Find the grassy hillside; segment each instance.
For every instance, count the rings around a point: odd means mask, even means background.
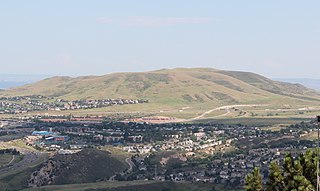
[[[224,191],[226,190],[231,191],[236,191],[229,188],[225,188],[220,185],[209,184],[197,183],[199,184],[193,183],[181,183],[165,182],[143,181],[132,181],[130,182],[104,182],[85,184],[79,184],[59,186],[47,186],[39,188],[31,189],[26,189],[26,191],[55,191],[113,191],[165,191],[163,190],[170,191],[186,191],[184,190],[193,191],[211,191],[215,186],[215,190]],[[241,188],[236,190],[242,190]]]
[[[22,171],[14,172],[4,176],[2,175],[0,178],[0,190],[12,191],[21,190],[25,188],[27,188],[28,179],[29,179],[32,172],[36,170],[40,166],[36,166],[34,167],[30,167],[23,170]]]
[[[107,179],[112,176],[118,172],[125,171],[126,167],[123,163],[112,157],[108,153],[103,151],[95,150],[87,149],[89,150],[83,150],[76,154],[65,156],[59,155],[53,160],[61,161],[66,168],[62,168],[56,175],[55,184],[61,184],[80,183],[91,182],[103,179]]]
[[[225,71],[208,68],[178,68],[176,69],[166,69],[148,72],[128,73],[117,73],[100,76],[89,76],[73,78],[69,77],[55,77],[43,80],[36,83],[0,92],[0,96],[25,95],[42,94],[40,95],[52,96],[71,100],[78,99],[128,98],[140,98],[149,100],[149,104],[122,106],[99,110],[99,111],[120,112],[136,111],[150,113],[155,113],[161,111],[166,111],[166,115],[171,115],[170,111],[175,117],[188,118],[213,108],[225,105],[244,104],[269,104],[278,108],[287,107],[301,107],[319,105],[320,95],[316,92],[301,85],[274,81],[257,74],[245,72],[229,71]],[[182,108],[187,108],[181,113],[177,112]]]
[[[73,78],[69,77],[55,77],[43,80],[33,84],[11,89],[2,93],[4,95],[26,95],[37,94],[74,99],[95,98],[104,98],[108,97],[116,98],[120,97],[125,98],[149,98],[151,101],[159,103],[169,103],[172,101],[181,103],[196,102],[218,102],[233,103],[257,100],[267,100],[270,96],[274,97],[286,95],[298,96],[299,98],[314,99],[317,94],[301,85],[273,81],[257,74],[244,72],[224,71],[206,68],[201,68],[187,69],[182,68],[169,70],[164,69],[156,71],[136,73],[117,73],[100,76],[90,76]]]
[[[30,177],[31,173],[37,169],[42,163],[48,159],[48,154],[46,153],[38,153],[38,157],[30,156],[30,154],[20,155],[16,155],[15,160],[10,163],[14,165],[7,167],[8,170],[2,169],[0,175],[0,190],[8,190],[13,191],[20,190],[27,187],[27,181]],[[21,150],[35,152],[35,150],[31,149],[27,146],[23,144],[21,140],[16,140],[14,141],[7,142],[3,142],[2,141],[1,146],[3,149],[8,148],[19,148],[19,150]]]
[[[119,172],[126,170],[126,165],[122,162],[117,159],[112,157],[109,152],[92,149],[85,149],[76,154],[68,155],[57,155],[51,159],[38,170],[34,175],[32,180],[28,182],[37,185],[58,184],[67,184],[84,183],[93,182],[101,180],[107,179]],[[52,180],[47,178],[48,177],[53,177]]]

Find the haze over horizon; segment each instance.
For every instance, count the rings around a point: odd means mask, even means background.
[[[247,71],[257,73],[272,78],[318,78],[320,56],[318,52],[320,45],[320,13],[318,9],[320,2],[314,0],[306,2],[296,0],[259,2],[253,1],[201,1],[201,3],[192,1],[172,1],[152,2],[144,0],[139,0],[134,2],[127,0],[119,2],[111,1],[86,1],[76,0],[47,2],[31,0],[32,1],[4,1],[0,7],[0,23],[2,27],[0,38],[0,45],[1,55],[0,59],[1,73],[14,74],[34,74],[80,76],[87,75],[100,75],[116,72],[131,72],[155,70],[163,68],[191,67],[207,67],[225,70]]]

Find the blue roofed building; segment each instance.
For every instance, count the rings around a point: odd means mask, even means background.
[[[54,133],[53,132],[45,131],[34,131],[33,130],[32,135],[45,136],[54,135]]]

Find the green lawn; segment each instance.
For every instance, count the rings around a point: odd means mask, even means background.
[[[0,157],[0,167],[2,167],[10,164],[14,161],[16,156],[9,154],[1,154]]]

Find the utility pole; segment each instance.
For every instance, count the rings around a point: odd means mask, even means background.
[[[317,177],[317,187],[316,191],[319,191],[319,156],[320,140],[320,116],[317,116],[317,126],[318,124],[317,128],[318,127],[317,131],[318,129],[317,144],[317,173],[316,171]]]

